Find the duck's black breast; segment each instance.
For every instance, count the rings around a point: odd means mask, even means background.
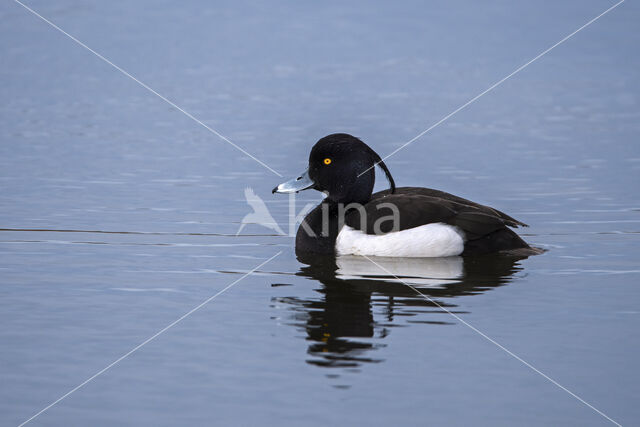
[[[304,218],[297,231],[295,248],[296,254],[299,258],[311,254],[330,255],[335,253],[335,243],[339,230],[337,205],[328,201],[324,201],[317,206]],[[328,219],[323,221],[323,215]],[[323,229],[323,222],[325,224]]]

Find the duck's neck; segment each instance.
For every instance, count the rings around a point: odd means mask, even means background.
[[[367,203],[371,200],[372,189],[367,186],[351,186],[351,188],[343,193],[339,194],[329,194],[328,198],[322,203],[329,203],[337,205],[341,204],[345,206],[351,204],[361,204],[363,205]]]

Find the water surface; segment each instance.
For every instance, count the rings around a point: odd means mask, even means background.
[[[0,147],[0,424],[17,425],[276,253],[283,253],[162,335],[32,421],[32,425],[350,425],[607,425],[607,420],[464,325],[443,306],[624,426],[639,421],[640,376],[637,367],[640,290],[639,100],[638,5],[628,1],[387,161],[398,185],[420,185],[441,189],[498,208],[532,226],[520,231],[526,240],[549,251],[527,259],[486,258],[388,262],[384,265],[420,290],[428,299],[379,270],[350,257],[324,267],[308,267],[294,259],[292,239],[254,224],[235,235],[248,208],[243,189],[253,187],[286,231],[288,197],[270,194],[279,178],[12,1],[0,5],[1,98]],[[303,170],[310,147],[320,136],[339,131],[359,136],[384,156],[613,4],[596,0],[555,4],[497,2],[419,2],[403,4],[329,3],[321,6],[187,2],[28,2],[35,10],[288,178]],[[299,195],[297,208],[321,198],[311,193]]]

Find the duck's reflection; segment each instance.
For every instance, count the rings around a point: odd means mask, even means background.
[[[306,362],[319,366],[355,368],[364,363],[382,362],[381,358],[375,358],[375,350],[386,345],[381,340],[387,336],[392,328],[414,324],[453,324],[455,320],[438,306],[445,307],[453,313],[460,314],[451,298],[457,296],[478,294],[510,282],[516,273],[522,270],[519,261],[524,258],[499,256],[435,258],[423,259],[374,258],[376,265],[365,257],[313,258],[313,263],[300,269],[297,275],[307,277],[319,281],[323,286],[315,291],[321,294],[320,298],[306,299],[292,297],[276,298],[275,302],[287,305],[292,313],[293,324],[305,330],[309,341],[308,353],[311,357]],[[310,260],[300,259],[306,263]]]

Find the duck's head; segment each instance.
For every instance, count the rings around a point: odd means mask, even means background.
[[[374,166],[380,166],[389,181],[392,194],[395,190],[394,181],[389,171],[379,155],[359,139],[351,135],[339,133],[326,136],[315,144],[310,153],[308,169],[298,177],[279,185],[273,189],[273,193],[290,193],[312,188],[325,193],[330,201],[341,203],[365,203],[370,199],[375,181],[375,173]]]

